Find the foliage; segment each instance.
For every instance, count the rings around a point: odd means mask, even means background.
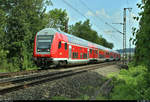
[[[51,100],[72,100],[72,99],[62,96],[54,96],[56,97],[52,97]]]
[[[114,47],[113,43],[108,42],[106,39],[101,36],[99,36],[97,42],[97,44],[99,44],[108,48],[112,49]]]
[[[142,9],[141,10],[140,14],[139,12],[139,17],[134,17],[135,20],[139,21],[139,29],[133,28],[133,35],[137,36],[136,37],[133,41],[133,42],[136,46],[135,53],[134,62],[134,66],[141,65],[142,65],[146,66],[147,70],[147,71],[144,76],[144,79],[143,79],[145,86],[144,84],[143,94],[146,98],[146,99],[150,99],[148,96],[150,95],[149,92],[150,94],[150,86],[149,88],[150,80],[150,62],[149,64],[150,60],[150,52],[149,54],[150,48],[150,44],[149,46],[150,40],[150,27],[149,29],[150,23],[150,16],[149,18],[150,12],[150,0],[142,0],[142,2],[137,4],[138,8]],[[142,80],[141,83],[143,83]]]
[[[48,11],[48,13],[46,12],[46,8],[52,4],[51,0],[0,0],[0,70],[4,72],[5,71],[15,71],[32,69],[36,68],[32,61],[33,45],[35,34],[40,30],[46,27],[60,28],[63,32],[68,32],[68,24],[69,18],[67,13],[66,10],[58,9],[57,8],[53,10]],[[103,37],[99,36],[98,36],[97,32],[91,29],[90,21],[88,20],[82,24],[81,22],[77,22],[75,26],[74,25],[72,31],[73,29],[74,34],[78,34],[77,36],[81,37],[93,42],[107,46],[111,48],[113,47],[113,44],[107,42]]]
[[[113,93],[111,93],[111,99],[128,100],[143,100],[150,99],[148,96],[150,94],[147,92],[150,92],[149,87],[147,90],[148,85],[145,80],[145,76],[147,73],[147,68],[145,66],[141,66],[133,67],[130,66],[129,70],[121,69],[123,70],[121,70],[119,75],[115,77],[113,77],[113,83],[115,87],[114,86]]]
[[[150,23],[150,16],[149,18],[150,12],[150,1],[148,0],[142,0],[142,3],[141,4],[137,4],[138,7],[142,10],[139,14],[139,17],[134,17],[135,20],[139,21],[139,29],[133,28],[133,32],[134,36],[136,33],[136,38],[134,40],[135,46],[136,44],[135,57],[135,63],[136,65],[143,64],[144,64],[149,67],[147,67],[149,72],[150,70],[150,52],[149,54],[150,48],[150,44],[149,46],[150,40],[150,27],[149,29]]]
[[[46,15],[45,13],[46,18],[45,16],[45,20],[47,23],[47,27],[54,28],[61,28],[59,29],[65,32],[69,32],[67,31],[68,27],[68,22],[69,20],[66,10],[59,9],[55,8],[56,9],[49,11]]]
[[[89,41],[96,43],[101,45],[112,49],[113,48],[113,44],[106,41],[107,40],[102,37],[103,36],[98,36],[98,34],[94,29],[93,31],[92,27],[90,23],[90,20],[88,19],[82,23],[81,21],[77,22],[75,25],[71,25],[69,28],[69,33],[73,34],[74,35]]]
[[[0,20],[1,23],[0,28],[0,34],[1,32],[0,39],[1,44],[0,47],[0,62],[4,62],[5,61],[1,59],[5,59],[6,65],[8,62],[12,68],[10,69],[17,69],[24,70],[29,67],[33,67],[34,65],[32,62],[33,42],[36,31],[37,32],[41,29],[45,27],[43,20],[44,15],[47,5],[49,5],[51,1],[49,0],[14,0],[16,1],[9,0],[3,1],[5,0],[1,0],[0,3],[0,15],[1,13]],[[0,65],[3,67],[7,67],[9,66]]]
[[[4,29],[6,25],[6,16],[5,12],[1,9],[0,10],[0,43],[2,48],[4,45],[3,41],[4,42],[3,40],[4,34]]]
[[[6,14],[1,8],[0,10],[0,70],[3,72],[5,72],[5,68],[3,67],[7,67],[8,69],[7,59],[6,61],[7,54],[10,53],[6,50],[4,50],[5,42],[4,38],[5,34],[5,31],[4,31],[6,24]]]
[[[101,94],[98,94],[98,97],[97,95],[95,100],[107,100],[109,99]]]

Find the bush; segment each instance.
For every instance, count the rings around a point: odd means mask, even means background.
[[[149,88],[146,92],[145,89],[147,88],[147,84],[145,80],[145,75],[147,74],[147,70],[145,66],[131,67],[133,66],[129,65],[129,70],[122,69],[118,75],[114,77],[113,78],[113,83],[115,87],[114,88],[112,93],[111,94],[111,99],[119,99],[124,100],[122,99],[131,100],[137,100],[146,99],[150,99],[150,98],[147,97],[149,93],[147,92],[150,92],[150,90]]]

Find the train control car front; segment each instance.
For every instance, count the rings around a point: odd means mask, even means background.
[[[47,27],[47,29],[44,29],[38,32],[35,37],[34,42],[34,46],[33,57],[34,61],[37,66],[41,67],[50,66],[48,65],[52,64],[51,51],[51,47],[53,43],[53,40],[55,32],[54,33],[51,29],[50,31]]]

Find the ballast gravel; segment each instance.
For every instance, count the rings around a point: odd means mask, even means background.
[[[1,94],[0,97],[0,101],[3,100],[50,100],[54,98],[52,97],[66,97],[70,99],[74,99],[79,98],[84,95],[92,97],[95,93],[106,80],[107,79],[103,76],[99,74],[102,72],[96,71],[98,72],[92,71],[90,71],[88,72],[76,75],[74,75],[70,77],[63,78],[55,81],[52,81],[38,85],[36,85],[31,87],[25,88],[27,89],[22,89],[8,93],[2,96]],[[115,67],[114,65],[113,67]]]
[[[58,80],[45,83],[24,89],[22,89],[9,93],[6,94],[2,96],[0,96],[0,100],[49,100],[56,96],[61,96],[69,98],[77,98],[81,96],[81,95],[88,94],[93,94],[95,93],[88,92],[87,88],[85,87],[90,86],[95,87],[100,86],[102,85],[104,81],[102,77],[98,73],[94,72],[86,72],[88,73],[79,74],[81,75],[76,75],[69,77],[61,79]]]

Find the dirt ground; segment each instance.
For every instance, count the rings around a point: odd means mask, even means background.
[[[111,73],[112,73],[116,72],[114,73],[119,73],[120,71],[120,67],[117,65],[109,65],[111,66],[103,67],[92,71],[96,72],[101,75],[105,77],[109,76],[107,75]]]

